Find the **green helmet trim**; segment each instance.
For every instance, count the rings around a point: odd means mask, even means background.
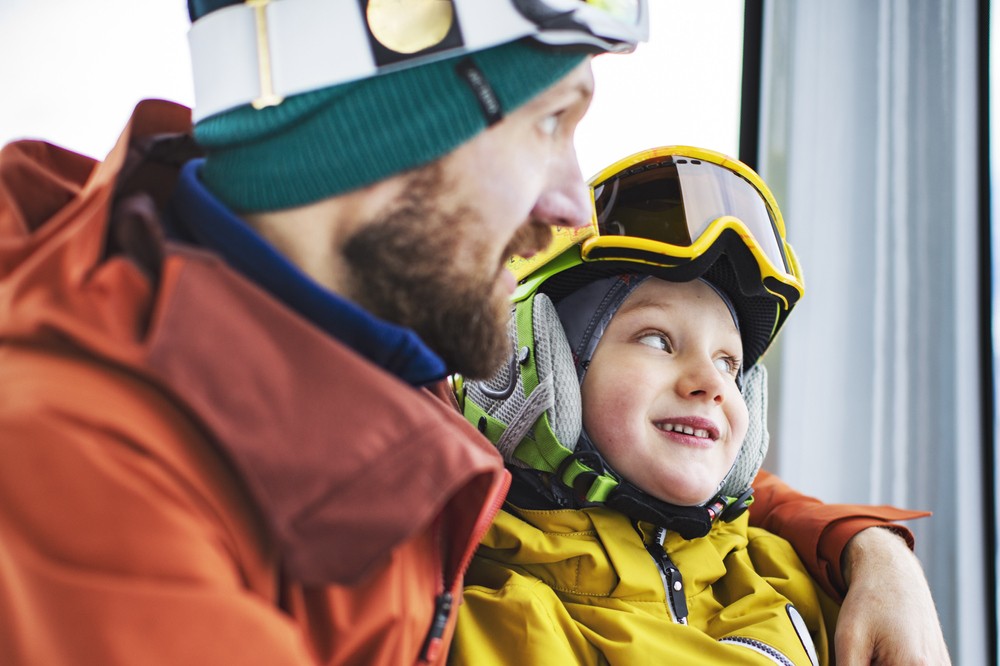
[[[534,296],[540,286],[552,276],[583,263],[579,245],[571,245],[555,257],[521,280],[512,299],[517,303],[527,300]]]
[[[505,454],[510,463],[557,475],[564,485],[577,490],[587,502],[604,503],[620,481],[606,470],[596,470],[574,455],[574,451],[560,441],[545,409],[531,426],[528,432],[510,454]],[[531,293],[515,303],[514,332],[518,350],[527,349],[527,353],[517,355],[516,361],[512,361],[509,381],[517,384],[509,389],[521,391],[521,395],[526,401],[541,384],[536,359],[534,322],[535,298]],[[480,432],[494,443],[499,443],[510,425],[497,418],[475,400],[468,399],[461,378],[454,378],[454,383],[458,388],[459,400],[464,416],[479,428]],[[575,446],[575,441],[568,444]]]

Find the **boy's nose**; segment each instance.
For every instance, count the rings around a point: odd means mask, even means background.
[[[725,379],[711,358],[704,359],[690,360],[685,366],[678,384],[678,392],[685,398],[709,400],[720,405],[724,399]]]

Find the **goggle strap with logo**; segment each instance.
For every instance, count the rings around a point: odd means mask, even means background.
[[[648,37],[647,0],[631,0],[627,17],[620,18],[583,0],[450,0],[453,13],[424,12],[425,21],[400,20],[401,3],[349,0],[248,0],[210,12],[193,23],[189,33],[195,95],[194,122],[250,102],[256,109],[280,104],[285,97],[466,53],[474,52],[526,37],[554,45],[582,45],[602,51],[628,51]]]

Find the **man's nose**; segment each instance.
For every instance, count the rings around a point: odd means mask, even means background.
[[[575,149],[571,147],[554,159],[547,173],[546,185],[532,211],[533,219],[553,226],[580,227],[590,223],[592,216],[592,204],[589,189],[584,182],[577,158]]]

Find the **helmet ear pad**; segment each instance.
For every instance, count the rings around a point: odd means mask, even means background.
[[[517,303],[508,329],[514,348],[510,361],[487,380],[465,382],[465,413],[495,445],[509,464],[553,473],[568,454],[574,451],[582,430],[582,415],[579,383],[569,344],[554,306],[548,296],[537,292],[533,297]]]
[[[539,294],[532,301],[532,314],[535,348],[533,356],[539,383],[551,378],[554,395],[552,407],[546,412],[546,416],[557,439],[564,448],[573,451],[579,441],[582,429],[582,401],[579,381],[570,346],[557,312],[551,300],[543,294]]]
[[[768,393],[766,368],[761,363],[757,363],[744,374],[741,391],[749,413],[748,429],[744,441],[732,466],[720,485],[717,495],[728,497],[739,497],[750,488],[755,477],[763,464],[769,446],[769,434],[767,426]]]

